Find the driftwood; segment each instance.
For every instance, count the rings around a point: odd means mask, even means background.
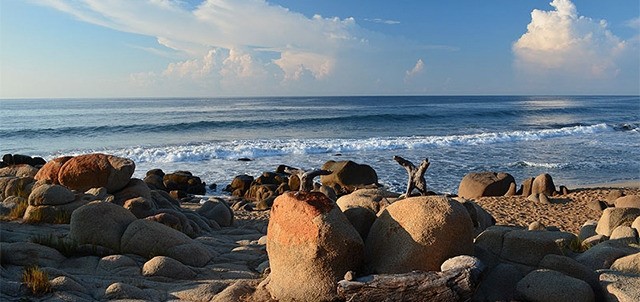
[[[309,192],[313,190],[313,179],[318,176],[323,175],[328,175],[332,173],[331,171],[318,169],[306,172],[300,169],[294,169],[286,167],[284,171],[289,174],[297,176],[300,180],[300,186],[299,191],[305,192]]]
[[[407,190],[405,196],[410,197],[413,190],[416,189],[424,196],[427,195],[427,189],[426,182],[424,176],[428,167],[429,167],[430,163],[427,157],[425,160],[424,159],[418,168],[411,162],[399,156],[394,156],[393,159],[406,169],[408,174],[408,179]]]
[[[477,275],[470,268],[448,270],[443,272],[431,272],[414,271],[409,273],[399,274],[369,275],[352,281],[346,280],[339,281],[337,290],[340,297],[349,302],[370,301],[469,301],[478,285]]]

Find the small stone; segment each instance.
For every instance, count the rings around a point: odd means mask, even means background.
[[[351,281],[355,279],[355,272],[353,271],[347,271],[349,272],[345,273],[344,280],[349,281]]]
[[[545,231],[546,229],[546,227],[540,222],[538,221],[536,221],[529,224],[528,229],[530,231]]]

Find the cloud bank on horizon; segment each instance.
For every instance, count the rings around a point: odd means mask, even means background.
[[[122,1],[111,0],[43,0],[38,3],[71,15],[82,21],[118,31],[152,37],[158,42],[157,47],[142,48],[151,54],[173,58],[173,62],[153,70],[139,70],[128,75],[129,84],[143,91],[155,91],[164,94],[183,94],[187,91],[197,95],[384,94],[425,93],[447,93],[434,88],[433,70],[426,62],[431,62],[429,49],[444,52],[457,52],[458,45],[424,45],[407,39],[379,33],[365,28],[354,18],[327,17],[316,15],[310,17],[264,0],[206,0],[196,5],[179,0]],[[535,82],[538,87],[547,87],[559,79],[564,83],[581,83],[577,88],[592,86],[595,81],[605,86],[608,81],[629,73],[637,78],[638,39],[623,40],[609,30],[606,21],[580,16],[576,7],[570,0],[552,0],[552,10],[533,9],[531,19],[523,35],[505,43],[511,43],[512,58],[513,70],[525,87]],[[361,21],[387,26],[399,26],[401,21],[370,17]],[[630,26],[638,26],[638,19],[628,21]],[[514,93],[512,89],[494,93]],[[522,93],[537,93],[523,88]],[[449,91],[449,93],[468,93],[464,91]]]

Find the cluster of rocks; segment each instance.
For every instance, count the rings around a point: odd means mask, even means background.
[[[202,199],[194,209],[185,208],[166,191],[132,177],[136,165],[131,160],[104,154],[87,154],[53,159],[39,168],[24,164],[13,165],[0,169],[0,193],[3,214],[7,214],[21,204],[28,205],[21,220],[10,222],[2,222],[0,247],[2,291],[0,300],[14,300],[29,293],[20,279],[22,267],[37,265],[50,275],[55,299],[68,300],[136,299],[159,301],[172,299],[210,300],[215,296],[223,298],[230,295],[236,300],[252,281],[259,277],[258,266],[266,261],[265,240],[259,240],[266,232],[266,223],[235,223],[233,212],[225,200],[218,198]],[[174,184],[180,182],[182,174],[189,176],[187,182],[193,178],[190,173],[180,172],[169,176],[163,184],[165,189],[175,189]],[[185,283],[175,283],[182,279],[194,281]],[[160,175],[156,169],[147,175]],[[32,226],[21,222],[41,223]],[[227,287],[236,289],[222,293]],[[242,228],[224,229],[234,225]],[[201,284],[198,280],[211,280]]]
[[[528,199],[534,202],[546,203],[550,203],[550,196],[565,195],[570,191],[564,186],[560,186],[558,191],[550,174],[543,173],[535,177],[525,179],[519,189],[513,176],[508,173],[500,172],[473,172],[465,175],[459,185],[458,196],[471,199],[486,196],[514,196],[518,195],[528,197]]]
[[[288,172],[297,169],[284,165],[279,165],[274,172],[266,171],[256,177],[248,175],[237,175],[224,190],[233,196],[241,198],[232,206],[235,208],[265,210],[271,207],[276,197],[288,191],[298,191],[301,185],[301,181],[298,175],[293,175]],[[320,183],[314,183],[313,191],[320,192],[326,195],[334,201],[340,196],[350,193],[359,188],[370,187],[376,187],[379,180],[374,169],[367,165],[356,163],[352,161],[331,161],[326,162],[321,169],[332,173],[320,176]]]
[[[42,167],[46,162],[42,157],[33,157],[25,155],[17,154],[4,154],[0,162],[0,168],[16,165],[27,165],[38,168]]]
[[[499,300],[548,301],[638,301],[640,297],[640,208],[633,206],[637,196],[612,193],[609,197],[615,207],[604,208],[600,220],[586,223],[578,234],[563,232],[554,227],[533,223],[528,227],[496,226],[494,218],[472,199],[483,196],[523,195],[552,196],[557,193],[551,177],[544,174],[525,182],[518,191],[514,179],[505,173],[476,173],[465,176],[460,185],[460,197],[440,196],[404,196],[378,188],[376,172],[370,167],[349,161],[327,163],[321,168],[333,172],[323,176],[313,192],[299,191],[301,180],[284,165],[255,178],[245,175],[237,176],[227,190],[241,200],[232,205],[222,198],[189,196],[205,186],[200,179],[184,171],[166,174],[160,170],[149,171],[143,181],[132,177],[136,165],[128,159],[102,154],[90,154],[51,160],[39,168],[26,164],[13,165],[0,169],[0,194],[4,214],[20,204],[28,204],[23,221],[60,222],[60,218],[68,215],[68,221],[43,227],[13,222],[2,222],[0,252],[0,300],[14,300],[28,293],[20,280],[21,268],[36,264],[49,274],[54,291],[46,299],[69,300],[98,300],[131,299],[161,301],[179,299],[198,301],[372,301],[416,298],[436,301]],[[271,211],[245,211],[263,207]],[[176,197],[197,203],[182,203]],[[64,251],[59,244],[72,249]]]

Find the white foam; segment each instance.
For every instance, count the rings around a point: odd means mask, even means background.
[[[182,162],[197,162],[215,159],[259,158],[288,155],[347,153],[367,151],[415,149],[438,147],[472,145],[487,145],[523,141],[535,141],[559,137],[584,135],[613,130],[604,123],[590,126],[577,126],[554,129],[550,129],[527,131],[517,131],[493,133],[483,133],[463,135],[437,136],[390,137],[380,138],[350,139],[299,139],[277,140],[246,140],[213,142],[195,145],[188,145],[170,146],[113,150],[109,153],[130,158],[137,162],[157,162],[161,163]],[[542,167],[555,164],[533,163],[525,164]]]

